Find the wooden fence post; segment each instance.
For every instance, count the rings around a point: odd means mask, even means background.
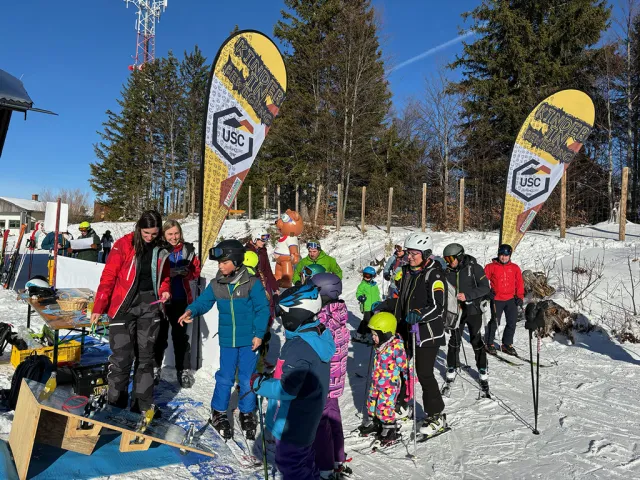
[[[336,214],[336,231],[337,233],[340,229],[341,219],[342,197],[342,184],[338,184],[338,193],[337,197]]]
[[[263,188],[263,206],[264,218],[266,221],[267,217],[267,188],[265,185]]]
[[[248,187],[248,219],[251,220],[252,218],[252,188],[250,184]]]
[[[366,186],[362,186],[362,194],[361,215],[361,231],[363,235],[365,232],[365,212],[366,192]]]
[[[426,202],[427,184],[423,182],[422,199],[422,205],[421,226],[421,231],[424,232],[426,231]]]
[[[619,224],[619,241],[624,241],[626,237],[626,213],[627,207],[628,185],[628,181],[629,167],[624,167],[622,173],[622,182],[620,203]]]
[[[280,185],[277,185],[277,208],[278,218],[280,218],[281,214],[281,210],[280,191]]]
[[[565,169],[561,178],[561,188],[560,211],[560,238],[566,238],[566,198],[567,174]]]
[[[299,212],[299,187],[296,183],[295,188],[295,211],[298,212]]]
[[[393,195],[393,187],[390,187],[389,191],[388,208],[388,212],[387,223],[386,228],[387,234],[390,234],[391,224],[392,209]]]
[[[316,202],[316,206],[314,214],[314,225],[317,225],[318,218],[321,201],[323,186],[324,185],[319,185],[317,192]]]
[[[464,232],[464,182],[465,182],[464,178],[460,178],[459,195],[459,217],[458,228],[459,232]]]
[[[234,210],[238,210],[237,205],[237,193],[236,196],[234,199]]]

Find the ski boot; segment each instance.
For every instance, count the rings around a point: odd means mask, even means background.
[[[239,417],[240,424],[244,435],[247,440],[255,440],[257,427],[255,416],[253,412],[246,413],[240,412]]]
[[[413,417],[413,404],[409,403],[402,402],[397,404],[395,409],[396,413],[396,417],[402,420],[411,420]]]
[[[426,440],[431,437],[439,434],[443,432],[447,429],[446,414],[442,413],[428,416],[423,422],[422,426],[420,427],[419,432],[424,435]]]
[[[367,437],[373,435],[378,435],[381,431],[382,426],[379,420],[375,418],[368,417],[368,420],[359,426],[358,429],[360,436]]]
[[[192,387],[195,382],[194,378],[190,370],[183,370],[177,372],[177,378],[179,383],[181,387],[187,389]]]
[[[160,367],[154,367],[154,385],[158,385],[160,381],[161,377],[161,372],[162,368]]]
[[[506,354],[509,355],[517,357],[518,356],[516,351],[513,345],[508,345],[502,344],[501,347],[501,351]]]
[[[456,372],[455,368],[451,367],[450,366],[447,370],[446,375],[446,382],[449,383],[453,382],[455,380],[456,376]]]
[[[388,447],[398,442],[400,438],[400,434],[398,434],[398,430],[397,426],[395,423],[396,422],[388,424],[382,424],[382,429],[377,438],[382,448]]]
[[[494,357],[497,353],[497,349],[496,349],[494,344],[487,344],[485,347],[486,352],[491,355],[494,355]]]
[[[334,478],[339,480],[340,479],[344,479],[349,477],[353,474],[353,470],[348,466],[343,463],[340,463],[336,462],[335,464],[334,473]]]
[[[209,422],[223,438],[225,441],[232,438],[232,429],[229,421],[226,412],[221,412],[216,410],[212,410],[211,415]]]
[[[480,397],[490,398],[489,387],[488,376],[488,372],[486,368],[479,368],[479,382],[481,389],[481,393]]]

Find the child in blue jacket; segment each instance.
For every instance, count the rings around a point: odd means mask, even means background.
[[[193,317],[204,315],[217,301],[219,313],[220,366],[215,376],[215,386],[211,406],[211,423],[226,440],[232,437],[232,430],[227,415],[227,410],[233,385],[238,370],[240,423],[247,438],[255,439],[256,421],[254,412],[256,407],[256,397],[251,391],[251,376],[255,373],[259,347],[266,332],[270,313],[270,307],[263,287],[258,277],[249,274],[243,264],[245,249],[241,242],[234,240],[224,240],[210,251],[209,258],[219,262],[219,270],[216,276],[198,298],[187,307],[185,314],[180,317],[179,324],[190,323]]]
[[[285,331],[286,341],[282,348],[273,378],[260,375],[253,376],[252,387],[258,396],[269,398],[266,416],[266,428],[270,430],[276,439],[276,464],[284,480],[319,479],[320,474],[315,462],[314,442],[329,390],[330,376],[330,361],[336,350],[331,331],[321,324],[316,316],[323,306],[318,287],[309,284],[284,291],[276,309],[276,314],[281,317]]]

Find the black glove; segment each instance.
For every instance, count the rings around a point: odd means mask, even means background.
[[[518,297],[514,297],[514,300],[517,307],[519,307],[519,308],[523,306],[523,300]]]
[[[391,274],[388,272],[384,272],[383,275],[384,280],[389,281],[391,280]]]
[[[361,295],[357,297],[358,302],[361,303],[365,303],[366,301],[366,297],[367,299],[366,295]]]
[[[536,303],[531,303],[527,305],[525,312],[525,320],[526,318],[525,327],[528,330],[535,330],[539,329],[544,328],[545,324],[544,319],[544,310],[538,307]]]

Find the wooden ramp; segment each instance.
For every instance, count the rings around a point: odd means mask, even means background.
[[[67,411],[63,407],[69,398],[68,392],[57,390],[46,400],[39,402],[38,397],[44,388],[44,384],[29,380],[23,380],[9,438],[9,443],[20,479],[26,479],[34,443],[37,442],[88,455],[92,453],[99,438],[107,429],[122,433],[120,444],[120,452],[147,450],[153,441],[211,457],[217,456],[215,439],[207,430],[213,427],[206,425],[196,432],[188,443],[184,443],[187,436],[187,430],[162,419],[154,419],[142,434],[134,432],[141,416],[130,411],[107,406],[89,419],[83,416],[83,408]],[[81,427],[81,423],[89,421],[90,425]]]

